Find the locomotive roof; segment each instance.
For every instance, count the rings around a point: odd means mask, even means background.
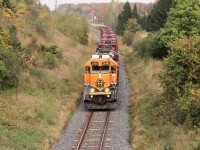
[[[103,56],[108,56],[108,57],[101,57],[101,55],[93,55],[93,56],[97,56],[95,57],[94,57],[87,61],[84,65],[85,66],[91,66],[91,62],[100,62],[98,63],[102,64],[102,62],[110,62],[110,65],[118,65],[111,57],[110,59],[109,55],[102,55]]]

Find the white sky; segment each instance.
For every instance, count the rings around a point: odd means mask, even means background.
[[[57,0],[57,5],[61,4],[70,3],[96,3],[107,2],[111,2],[111,0]],[[54,10],[55,6],[55,4],[56,0],[40,0],[41,4],[45,4],[51,9],[49,10]],[[130,2],[139,2],[148,3],[156,1],[154,0],[128,0]],[[127,0],[119,0],[119,2],[126,2]]]

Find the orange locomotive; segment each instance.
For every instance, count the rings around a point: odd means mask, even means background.
[[[91,59],[87,61],[84,65],[84,92],[83,94],[84,104],[87,109],[114,109],[116,105],[118,89],[118,73],[119,75],[118,67],[119,69],[117,62],[116,62],[111,58],[107,55],[93,55]]]

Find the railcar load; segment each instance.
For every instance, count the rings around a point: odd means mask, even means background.
[[[101,37],[100,38],[100,42],[98,48],[96,49],[96,53],[97,55],[106,54],[110,55],[111,59],[112,57],[118,64],[119,58],[118,43],[116,38],[116,34],[114,32],[110,27],[104,26],[100,28],[100,33]]]
[[[84,104],[87,109],[113,109],[117,106],[116,105],[118,90],[118,78],[119,74],[118,67],[118,63],[113,60],[109,55],[93,55],[91,59],[87,61],[84,65],[84,90],[83,94]]]

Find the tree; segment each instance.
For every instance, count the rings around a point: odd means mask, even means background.
[[[161,30],[161,38],[164,43],[167,44],[168,41],[177,37],[187,36],[188,37],[192,35],[199,34],[200,34],[200,1],[192,0],[178,0],[176,8],[171,9],[170,13],[169,11],[169,16],[167,20],[165,28]]]
[[[137,31],[141,30],[141,28],[139,24],[138,24],[136,19],[132,19],[132,18],[128,20],[125,31],[123,35],[122,41],[124,44],[131,45],[133,41],[134,36]]]
[[[164,27],[168,16],[168,13],[170,9],[171,8],[175,7],[175,0],[159,0],[154,6],[154,7],[150,13],[147,19],[147,23],[146,27],[147,28],[143,27],[144,28],[148,31],[158,31],[159,29]]]
[[[138,24],[140,22],[140,18],[137,11],[137,7],[135,3],[134,6],[134,7],[132,11],[132,18],[137,20]]]
[[[124,32],[126,27],[127,21],[132,17],[131,12],[131,7],[129,2],[126,2],[124,6],[123,5],[123,9],[122,11],[119,15],[118,18],[117,33],[117,34],[122,35],[123,35]]]
[[[136,19],[135,19],[132,18],[128,20],[126,27],[126,29],[135,34],[137,31],[141,30],[141,27],[138,23]]]

